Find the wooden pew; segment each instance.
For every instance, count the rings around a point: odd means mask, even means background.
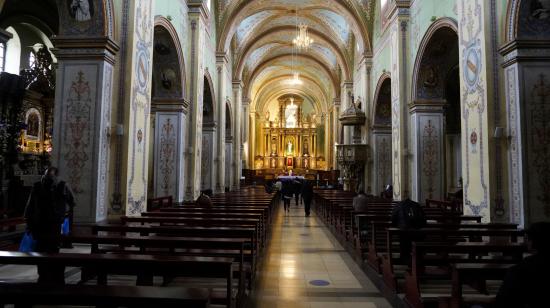
[[[434,303],[438,301],[438,297],[426,298],[422,298],[422,285],[425,278],[440,280],[448,280],[450,286],[451,278],[451,265],[458,262],[472,264],[474,269],[478,263],[487,264],[507,264],[520,262],[527,251],[527,246],[523,243],[502,243],[498,244],[487,242],[462,242],[453,244],[445,243],[426,243],[418,242],[413,244],[412,259],[411,268],[405,272],[405,302],[412,307],[418,308],[423,307],[428,301]]]
[[[495,299],[493,294],[484,298],[474,297],[474,298],[463,295],[463,285],[466,284],[477,283],[489,280],[498,280],[503,281],[508,271],[515,264],[505,264],[483,263],[474,263],[476,264],[466,263],[457,263],[452,265],[452,281],[451,298],[438,299],[440,307],[449,307],[456,308],[461,307],[466,303],[471,306],[478,304],[484,305],[485,304],[493,304]]]
[[[147,200],[147,211],[151,211],[158,210],[162,208],[172,207],[173,205],[173,200],[172,196],[165,196],[167,197],[152,198]]]
[[[133,223],[146,224],[178,225],[199,226],[208,226],[233,227],[231,226],[240,227],[254,227],[259,238],[261,238],[262,242],[265,242],[267,234],[260,229],[260,220],[252,218],[217,218],[195,217],[134,217],[122,216],[121,220],[123,224]]]
[[[435,242],[440,243],[444,242],[455,243],[461,241],[480,241],[479,239],[483,237],[491,237],[506,238],[507,242],[512,243],[517,242],[518,237],[523,236],[525,231],[516,229],[484,228],[462,228],[458,229],[452,228],[446,228],[427,228],[402,230],[398,228],[388,228],[386,233],[387,237],[386,242],[386,252],[382,256],[382,273],[385,286],[390,290],[394,292],[398,291],[397,277],[394,269],[394,265],[405,265],[400,258],[395,257],[398,252],[400,238],[405,234],[411,238],[423,239],[415,242]]]
[[[242,294],[244,283],[244,271],[245,253],[249,263],[254,263],[252,250],[244,250],[244,244],[250,239],[246,238],[224,238],[190,237],[140,236],[116,235],[71,235],[66,238],[72,243],[78,243],[91,244],[91,253],[100,253],[151,254],[156,255],[163,254],[193,256],[224,257],[228,257],[233,258],[238,265],[239,281],[239,294]],[[128,247],[138,247],[139,251],[131,250],[127,250]],[[100,247],[108,244],[111,247]],[[158,249],[164,249],[160,252]]]
[[[35,305],[61,305],[84,306],[115,307],[174,307],[205,308],[210,307],[210,291],[207,289],[172,287],[128,286],[99,286],[77,285],[49,285],[25,283],[8,284],[0,282],[0,307],[10,304],[30,306]]]
[[[220,296],[227,307],[232,307],[233,258],[209,257],[172,256],[152,255],[130,255],[108,254],[78,254],[72,253],[52,254],[9,252],[0,251],[0,264],[29,265],[60,266],[81,267],[98,275],[98,285],[108,285],[108,275],[113,274],[136,276],[139,284],[152,285],[153,276],[194,277],[225,278],[226,282],[226,293]],[[213,295],[213,300],[217,297]]]

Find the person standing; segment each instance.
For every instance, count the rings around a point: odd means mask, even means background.
[[[308,217],[310,216],[311,203],[312,201],[314,192],[313,191],[313,186],[311,182],[306,180],[302,185],[302,188],[301,193],[304,204],[305,210],[305,216]]]
[[[40,182],[34,184],[26,206],[24,215],[27,225],[27,229],[36,241],[36,252],[49,253],[58,253],[60,248],[61,240],[61,226],[65,218],[67,212],[72,213],[75,205],[74,197],[66,182],[58,180],[58,174],[59,170],[55,167],[49,167],[45,172]],[[64,266],[59,267],[50,265],[47,266],[39,265],[38,270],[39,277],[38,282],[43,283],[64,283]]]
[[[407,199],[400,202],[395,206],[392,212],[392,226],[397,227],[402,230],[411,230],[420,229],[426,226],[427,222],[426,216],[420,204],[407,198]],[[400,241],[400,258],[409,265],[411,260],[412,244],[413,241],[421,240],[423,239],[403,232]]]
[[[283,181],[282,191],[282,195],[284,204],[284,208],[285,212],[288,212],[290,210],[290,206],[291,200],[293,196],[293,188],[291,183],[287,181],[285,181],[284,183]]]
[[[299,179],[295,179],[293,182],[293,186],[295,201],[296,206],[299,206],[300,202],[300,196],[302,188],[302,184],[300,180]]]

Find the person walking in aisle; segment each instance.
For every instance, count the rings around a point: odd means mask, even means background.
[[[313,186],[311,182],[306,180],[302,185],[302,189],[301,193],[304,204],[305,210],[305,216],[308,217],[310,216],[311,203],[312,201],[314,192],[313,191]]]

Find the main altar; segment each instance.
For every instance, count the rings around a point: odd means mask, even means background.
[[[309,170],[324,169],[326,166],[324,158],[322,155],[324,149],[319,149],[319,144],[322,144],[323,140],[318,140],[318,131],[316,114],[314,112],[306,113],[302,107],[303,101],[302,97],[288,96],[279,97],[278,101],[278,110],[273,117],[268,110],[261,124],[261,150],[255,158],[255,169],[262,169],[282,170],[286,171],[293,170],[299,173],[308,172]]]

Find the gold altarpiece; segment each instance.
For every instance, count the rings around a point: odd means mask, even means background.
[[[272,119],[268,110],[261,121],[261,131],[260,152],[255,158],[255,169],[285,170],[284,171],[292,170],[298,173],[306,172],[310,170],[325,169],[325,163],[323,155],[323,149],[318,149],[318,134],[316,121],[317,115],[313,112],[309,114],[304,114],[302,106],[303,99],[295,96],[287,95],[278,99],[279,106],[277,115]]]

